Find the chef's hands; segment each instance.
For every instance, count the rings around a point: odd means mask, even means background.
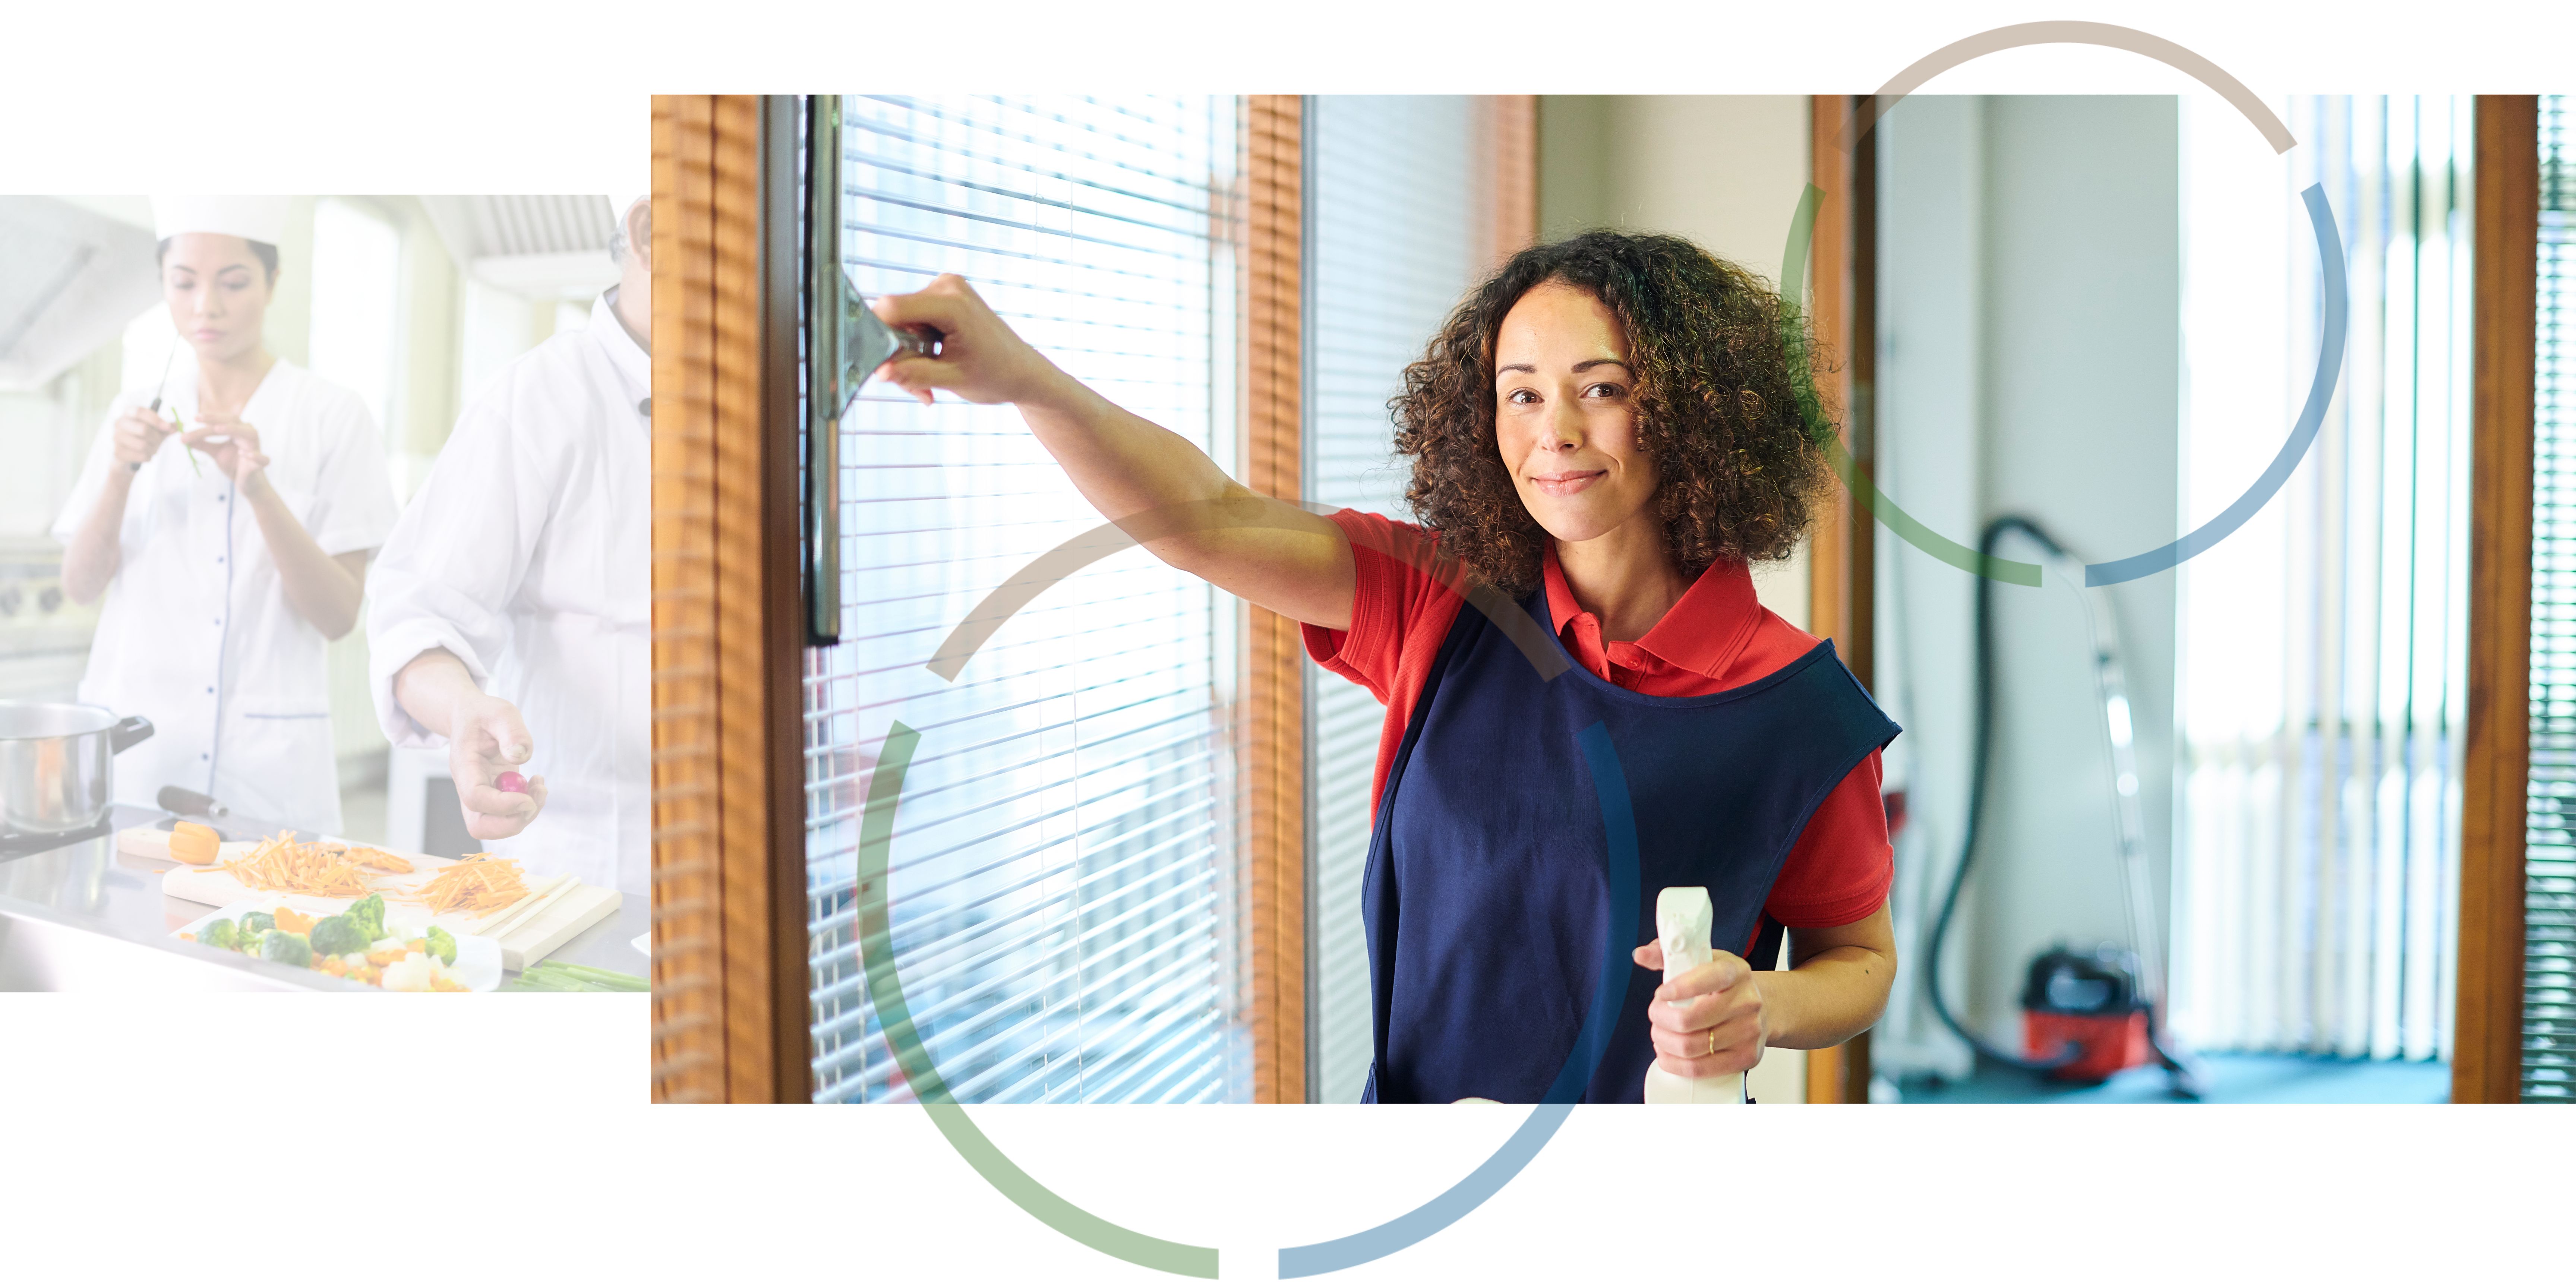
[[[919,357],[900,351],[880,366],[875,373],[929,404],[934,390],[945,389],[973,403],[1053,405],[1081,387],[1013,332],[959,275],[943,274],[919,292],[879,296],[869,303],[878,318],[892,328],[934,331],[940,339],[938,357]]]
[[[138,407],[119,417],[115,423],[114,443],[115,459],[126,467],[129,473],[140,470],[157,452],[168,437],[177,432],[176,424],[152,411]]]
[[[518,835],[542,810],[548,796],[543,777],[527,776],[524,792],[505,792],[494,784],[500,774],[517,770],[533,753],[533,742],[516,707],[504,699],[479,692],[454,705],[454,725],[447,731],[451,772],[469,835],[485,841]]]
[[[1687,1077],[1708,1077],[1744,1072],[1759,1062],[1770,1034],[1758,977],[1742,957],[1718,949],[1710,962],[1659,985],[1647,1013],[1658,1064],[1671,1074]],[[1637,965],[1660,972],[1665,964],[1660,942],[1649,942],[1632,953]]]
[[[208,455],[237,488],[247,491],[265,482],[261,473],[271,460],[261,452],[258,430],[229,414],[203,414],[200,422],[181,436],[183,444]]]

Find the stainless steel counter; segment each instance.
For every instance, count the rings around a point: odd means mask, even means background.
[[[164,895],[159,874],[171,864],[117,853],[115,831],[153,823],[164,816],[157,811],[118,806],[106,834],[39,851],[0,857],[0,991],[97,991],[372,990],[315,972],[262,962],[172,939],[170,933],[212,910],[208,906]],[[649,962],[632,945],[649,925],[649,900],[629,893],[613,915],[575,937],[547,958],[647,975]],[[228,835],[258,834],[254,825],[226,820]]]

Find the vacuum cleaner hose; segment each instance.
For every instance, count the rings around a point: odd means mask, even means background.
[[[1926,985],[1929,1002],[1937,1018],[1979,1055],[1994,1062],[2033,1073],[2047,1073],[2072,1062],[2080,1054],[2070,1043],[2055,1056],[2037,1060],[2009,1053],[1989,1043],[1965,1026],[1947,1005],[1941,977],[1944,944],[1977,851],[1977,842],[1986,794],[1993,715],[1991,577],[1976,577],[1973,717],[1969,792],[1958,860],[1934,922],[1926,952]],[[2026,518],[2008,515],[1993,520],[1980,535],[1981,566],[1990,566],[1995,549],[2006,532],[2020,531],[2055,556],[2064,553],[2060,544]]]
[[[1958,859],[1934,922],[1926,952],[1926,991],[1936,1017],[1979,1055],[1999,1064],[2040,1075],[2075,1061],[2081,1053],[2071,1042],[2044,1059],[2017,1055],[1995,1047],[1967,1028],[1948,1007],[1941,981],[1942,950],[1975,857],[1988,781],[1994,700],[1991,578],[1978,577],[1975,608],[1974,712],[1970,788]],[[2161,1016],[2150,1003],[2147,1016],[2151,1045],[2160,1063],[2173,1075],[2175,1092],[2196,1099],[2202,1095],[2206,1080],[2196,1060],[2165,1032]],[[1979,553],[1989,562],[2004,535],[2018,531],[2046,550],[2052,560],[2066,556],[2062,545],[2028,518],[2007,514],[1991,521],[1980,536]]]

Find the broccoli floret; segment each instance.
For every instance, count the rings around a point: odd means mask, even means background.
[[[200,929],[197,938],[198,942],[217,949],[234,950],[239,947],[239,936],[235,924],[229,919],[220,919]]]
[[[444,965],[453,966],[457,955],[457,946],[451,934],[443,928],[433,925],[427,929],[425,938],[429,955],[438,958]]]
[[[273,914],[263,911],[251,911],[244,916],[238,929],[240,936],[245,939],[274,928],[275,921]]]
[[[365,952],[372,940],[364,932],[360,922],[347,913],[324,918],[317,922],[308,934],[312,953],[327,955]]]
[[[271,929],[261,940],[261,954],[263,959],[310,969],[314,957],[307,936]]]
[[[387,933],[384,921],[385,906],[381,894],[372,894],[352,904],[344,915],[351,919],[363,936],[361,947],[384,937]]]

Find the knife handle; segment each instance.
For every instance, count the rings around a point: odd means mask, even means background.
[[[157,802],[162,809],[174,814],[196,815],[206,817],[223,817],[229,814],[229,809],[208,796],[174,786],[163,786],[158,793]]]

